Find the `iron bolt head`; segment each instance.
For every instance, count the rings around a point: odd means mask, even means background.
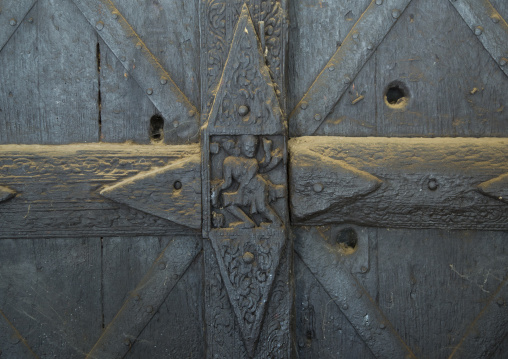
[[[384,323],[381,323],[379,327],[381,329],[385,329],[386,327]]]
[[[316,121],[320,121],[321,119],[321,115],[319,114],[315,114],[314,118]]]
[[[153,307],[150,305],[146,307],[146,312],[148,313],[152,313],[153,311]]]
[[[342,305],[342,309],[344,310],[348,310],[349,306],[345,303]]]
[[[334,66],[331,66],[327,69],[330,71],[334,71],[335,70]]]
[[[317,183],[313,185],[313,188],[314,192],[318,193],[322,192],[324,188],[322,184],[321,183]]]
[[[383,0],[376,0],[376,4],[378,5],[382,5],[383,4]]]
[[[242,106],[239,106],[238,110],[238,114],[241,116],[246,116],[249,112],[250,111],[249,107],[245,105],[240,105]]]
[[[474,31],[475,35],[480,36],[483,32],[483,27],[479,26],[477,26]]]
[[[301,106],[302,111],[303,110],[307,109],[308,106],[307,103],[302,103]]]
[[[396,9],[393,9],[391,15],[392,13],[392,17],[396,19],[400,17],[400,10]]]
[[[163,85],[167,84],[167,79],[165,78],[161,78],[160,81],[161,84]]]
[[[17,20],[13,18],[9,21],[9,24],[12,26],[16,26],[17,24]]]
[[[150,88],[146,90],[146,92],[148,95],[152,95],[153,94],[153,90],[154,89]]]
[[[362,273],[366,273],[368,270],[369,269],[365,266],[361,266],[360,270]]]
[[[500,63],[499,61],[500,66],[506,66],[507,62],[508,64],[508,59],[504,58],[501,58]]]
[[[254,255],[250,252],[245,252],[242,258],[243,258],[243,260],[246,264],[250,264],[254,262]]]
[[[433,178],[431,178],[430,180],[429,178],[428,184],[428,188],[433,191],[435,191],[438,187],[439,186],[437,180]]]
[[[130,346],[131,344],[130,340],[126,338],[124,341],[124,345],[126,346]]]
[[[164,262],[160,262],[159,264],[159,268],[160,270],[164,270],[166,267],[166,263]]]
[[[104,23],[102,21],[98,21],[95,26],[97,27],[95,28],[99,31],[101,31],[104,27]]]

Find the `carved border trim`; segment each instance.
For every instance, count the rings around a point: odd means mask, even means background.
[[[131,75],[145,92],[164,118],[175,126],[167,133],[172,143],[179,143],[198,140],[199,134],[199,113],[196,107],[191,103],[178,87],[156,57],[147,47],[140,37],[118,10],[111,0],[72,0],[93,27],[122,64],[127,72]]]
[[[508,24],[505,19],[501,16],[488,0],[450,0],[451,3],[485,48],[500,67],[503,72],[508,76]]]
[[[289,132],[291,137],[307,135],[312,135],[332,110],[362,68],[412,0],[373,0],[346,37],[341,45],[315,80],[304,96],[289,116]]]

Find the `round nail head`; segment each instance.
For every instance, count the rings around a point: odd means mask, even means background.
[[[243,256],[243,260],[246,264],[250,264],[254,262],[254,255],[250,252],[245,252]]]
[[[246,116],[249,112],[249,107],[245,105],[240,105],[242,106],[239,106],[238,110],[238,114],[241,116]]]

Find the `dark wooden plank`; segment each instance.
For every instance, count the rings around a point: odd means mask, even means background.
[[[26,341],[26,340],[12,324],[2,311],[0,309],[0,356],[10,357],[15,358],[37,358],[39,357],[35,354]]]
[[[3,1],[0,16],[0,27],[2,30],[0,33],[0,52],[5,45],[23,21],[24,21],[25,17],[35,4],[35,0],[7,0]]]
[[[38,45],[37,57],[38,65],[37,86],[39,90],[39,118],[37,122],[38,130],[34,129],[38,137],[29,143],[50,144],[57,144],[79,142],[96,142],[99,137],[99,127],[98,78],[96,48],[97,40],[95,31],[88,23],[73,3],[67,0],[49,0],[37,3],[37,14],[36,20]],[[15,143],[27,143],[27,140],[17,137]]]
[[[118,9],[137,33],[149,49],[159,60],[162,66],[167,70],[171,77],[181,90],[188,98],[193,105],[199,108],[200,100],[199,84],[200,42],[198,0],[193,0],[184,2],[176,0],[149,2],[141,2],[134,0],[125,0],[114,2]]]
[[[140,334],[160,308],[179,280],[201,250],[201,239],[195,236],[171,237],[168,245],[163,249],[137,284],[135,289],[130,292],[121,307],[86,356],[86,358],[111,358],[124,357],[129,350],[131,345],[137,341]]]
[[[507,136],[508,128],[506,118],[508,79],[449,1],[421,1],[415,0],[409,6],[377,50],[377,122],[379,135],[400,136]],[[385,102],[384,95],[390,84],[398,80],[410,95],[406,105],[402,104],[389,106]]]
[[[346,317],[359,335],[377,358],[417,358],[396,329],[385,315],[375,299],[351,271],[344,261],[345,256],[354,255],[352,245],[344,249],[346,243],[337,243],[336,239],[326,235],[326,227],[307,227],[298,231],[295,240],[295,249],[301,259],[324,288]]]
[[[342,312],[334,299],[325,290],[298,255],[295,255],[295,279],[296,291],[295,304],[296,316],[295,320],[296,335],[295,339],[298,345],[298,352],[299,358],[371,358],[375,357],[365,343],[352,326],[350,322]],[[368,257],[358,261],[356,257],[362,249],[359,242],[355,248],[355,252],[345,255],[345,260],[351,259],[346,265],[374,299],[377,295],[377,270],[376,257],[368,254],[376,249],[376,243],[372,240],[366,253]],[[375,230],[357,227],[360,240],[363,236],[374,237],[370,234]],[[336,240],[330,228],[320,228],[319,233],[332,240]],[[302,230],[298,229],[294,232],[297,237],[301,236]],[[341,230],[346,230],[351,226],[341,227]],[[354,268],[360,264],[359,272]]]
[[[361,0],[329,1],[298,0],[289,2],[289,15],[290,19],[289,34],[290,39],[288,52],[290,60],[288,66],[288,108],[290,112],[294,108],[333,55],[353,26],[372,0]]]
[[[101,331],[101,288],[100,284],[101,268],[100,260],[101,244],[98,238],[67,238],[63,239],[47,239],[35,240],[25,239],[0,241],[0,309],[36,354],[40,357],[82,358]]]
[[[149,144],[151,141],[150,122],[151,117],[157,114],[157,110],[144,91],[126,70],[120,61],[103,41],[99,38],[100,58],[100,79],[101,101],[101,141],[108,142],[121,142],[130,141],[142,144]],[[170,123],[165,123],[166,130],[172,126]]]
[[[429,139],[328,137],[301,137],[290,141],[290,187],[293,223],[320,225],[327,223],[355,223],[386,227],[505,230],[508,225],[508,207],[501,196],[493,198],[496,186],[480,186],[485,190],[491,188],[494,192],[487,195],[481,193],[479,184],[506,174],[508,170],[508,158],[506,153],[507,139],[443,138]],[[381,185],[373,187],[376,178]]]
[[[19,193],[12,199],[0,204],[0,214],[3,224],[0,229],[0,238],[21,237],[30,237],[34,238],[76,235],[88,236],[92,235],[103,236],[127,235],[132,236],[144,234],[151,235],[166,235],[174,233],[190,233],[186,227],[130,208],[102,197],[99,193],[104,186],[148,170],[174,162],[192,154],[197,154],[199,150],[197,145],[180,146],[137,146],[106,144],[52,146],[12,145],[0,146],[0,166],[2,170],[1,184]],[[190,208],[196,204],[191,202]]]
[[[157,108],[161,114],[172,127],[167,129],[165,136],[167,142],[176,143],[183,143],[195,141],[199,134],[199,114],[196,108],[181,91],[158,58],[158,54],[154,54],[125,16],[121,9],[117,8],[111,0],[91,0],[87,1],[73,0],[89,23],[97,29],[98,34],[124,66],[127,73],[132,76]],[[139,16],[135,18],[145,18]]]
[[[37,48],[38,44],[37,37],[38,29],[37,14],[38,4],[36,4],[23,20],[19,19],[20,24],[17,30],[12,36],[0,53],[0,110],[0,143],[36,143],[41,140],[43,127],[39,121],[38,57],[39,52]]]
[[[487,232],[428,230],[424,231],[408,230],[378,229],[379,300],[380,306],[402,336],[421,358],[448,358],[461,342],[461,338],[467,334],[467,329],[484,308],[488,307],[490,297],[494,294],[507,274],[508,247],[506,240],[507,232]],[[491,323],[475,332],[479,337],[474,350],[483,350],[483,344],[491,343],[491,336],[498,334],[488,328],[494,328],[507,318],[503,315],[491,317]],[[459,346],[456,354],[460,357],[480,357],[469,350],[461,351]]]
[[[373,0],[356,23],[337,50],[320,73],[298,104],[289,115],[289,132],[291,136],[301,136],[314,134],[318,127],[333,109],[338,100],[342,97],[354,79],[371,56],[379,44],[397,21],[411,0],[392,0],[389,4],[379,0]]]
[[[337,103],[333,110],[316,130],[315,135],[328,136],[340,135],[341,136],[375,136],[377,131],[376,119],[377,103],[377,96],[379,96],[376,85],[376,59],[377,55],[375,52],[371,58],[364,66],[344,94]]]
[[[203,256],[199,255],[181,278],[152,319],[145,328],[125,358],[162,358],[160,357],[199,359],[205,358],[205,348],[203,308],[204,301],[202,297],[203,287],[202,282]]]

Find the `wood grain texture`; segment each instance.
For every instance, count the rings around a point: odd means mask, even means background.
[[[489,306],[490,299],[502,283],[507,273],[507,255],[506,232],[490,232],[427,230],[406,230],[378,229],[379,305],[419,358],[448,358],[456,349],[456,357],[473,358],[485,357],[479,355],[488,343],[495,345],[488,350],[495,351],[495,346],[502,342],[502,334],[495,330],[506,319],[506,315],[493,316],[485,327],[474,327],[473,322],[482,310]],[[461,339],[467,334],[469,325],[473,325],[473,331],[478,338],[466,338],[477,340],[476,344],[463,351],[459,346]],[[504,358],[501,354],[492,358]],[[496,305],[498,311],[505,310]],[[506,326],[502,329],[506,336]]]
[[[145,90],[140,87],[133,77],[128,74],[123,65],[104,42],[99,37],[100,61],[101,118],[101,141],[115,143],[129,141],[140,144],[150,144],[150,118],[154,115],[158,113],[157,109],[147,96]],[[172,125],[166,122],[165,127]]]
[[[370,0],[361,0],[327,1],[299,0],[297,1],[289,1],[289,14],[290,18],[289,35],[290,39],[288,51],[290,60],[288,66],[288,107],[289,111],[293,110],[305,93],[333,55],[353,26],[370,3]]]
[[[298,104],[289,115],[289,131],[291,136],[301,136],[314,134],[318,127],[333,109],[335,105],[344,94],[354,79],[378,46],[403,13],[411,0],[394,0],[387,2],[373,0],[351,30],[335,53],[330,59]]]
[[[508,79],[458,13],[448,1],[426,1],[414,0],[377,50],[376,76],[377,96],[377,134],[393,136],[508,136],[508,124],[506,117],[507,100],[505,94],[508,90]],[[394,81],[399,81],[406,87],[409,94],[409,100],[406,106],[386,106],[384,95],[389,85]]]
[[[508,19],[508,4],[506,1],[502,0],[490,0],[490,2],[503,18],[506,20]]]
[[[144,234],[151,235],[165,235],[173,233],[190,233],[185,227],[144,213],[106,199],[98,194],[102,187],[153,168],[163,166],[190,155],[199,153],[197,145],[179,146],[140,146],[97,144],[62,146],[10,145],[0,146],[1,185],[13,188],[19,195],[0,205],[0,216],[4,224],[0,230],[0,238],[21,237],[35,238],[60,236],[64,237],[73,234],[105,236],[125,235],[132,236]]]
[[[382,227],[464,229],[506,230],[508,223],[508,214],[506,203],[484,195],[478,191],[477,185],[506,173],[508,169],[508,158],[506,152],[508,144],[506,139],[437,138],[433,139],[412,139],[392,138],[300,137],[289,142],[290,154],[309,149],[323,156],[325,160],[331,159],[344,162],[356,169],[366,172],[384,181],[379,188],[370,194],[357,198],[343,198],[336,206],[330,205],[325,213],[316,212],[303,218],[293,218],[293,223],[320,225],[327,223],[344,223],[350,222]],[[298,196],[312,198],[315,188],[311,191],[309,181],[312,177],[296,177],[290,179],[290,193],[302,188]],[[306,200],[292,201],[292,206],[306,206]],[[324,182],[313,184],[324,192]],[[340,180],[328,185],[332,188],[341,185]]]
[[[137,341],[138,337],[152,319],[154,315],[160,308],[181,277],[201,250],[201,242],[199,238],[191,236],[172,237],[168,245],[162,250],[135,288],[127,297],[121,308],[106,327],[97,341],[86,357],[90,359],[124,357],[132,345]]]
[[[206,345],[204,335],[203,300],[202,296],[203,288],[202,282],[203,258],[201,254],[196,259],[181,278],[152,319],[147,325],[125,358],[128,359],[165,357],[172,358],[201,359],[206,357],[205,350]]]
[[[0,143],[25,143],[56,144],[78,142],[92,142],[98,139],[99,126],[98,119],[98,77],[96,59],[96,35],[73,4],[65,0],[50,0],[36,3],[0,54],[0,139]]]
[[[326,358],[348,359],[353,358],[371,359],[376,358],[362,339],[356,332],[338,306],[328,294],[299,257],[295,255],[295,279],[296,287],[295,308],[296,312],[295,325],[296,330],[295,339],[298,346],[298,357],[303,359]]]
[[[83,358],[86,352],[101,331],[101,267],[100,260],[101,245],[99,238],[32,239],[0,240],[1,263],[0,268],[0,309],[24,339],[38,357]],[[20,344],[12,343],[9,339],[8,343],[0,342],[0,348],[5,351],[6,357],[18,358],[15,353]],[[23,355],[19,358],[31,358]]]
[[[18,28],[23,21],[25,17],[32,8],[36,0],[4,0],[2,4],[2,11],[0,14],[0,27],[2,30],[0,33],[0,52],[5,45],[9,40],[13,34]]]
[[[127,71],[143,89],[160,112],[173,127],[171,131],[166,131],[166,138],[173,143],[184,143],[191,142],[197,139],[199,134],[199,114],[196,108],[181,91],[170,75],[158,59],[158,55],[153,53],[122,12],[109,0],[91,0],[87,1],[73,0],[89,23],[97,29],[99,35],[111,50],[120,60]]]

